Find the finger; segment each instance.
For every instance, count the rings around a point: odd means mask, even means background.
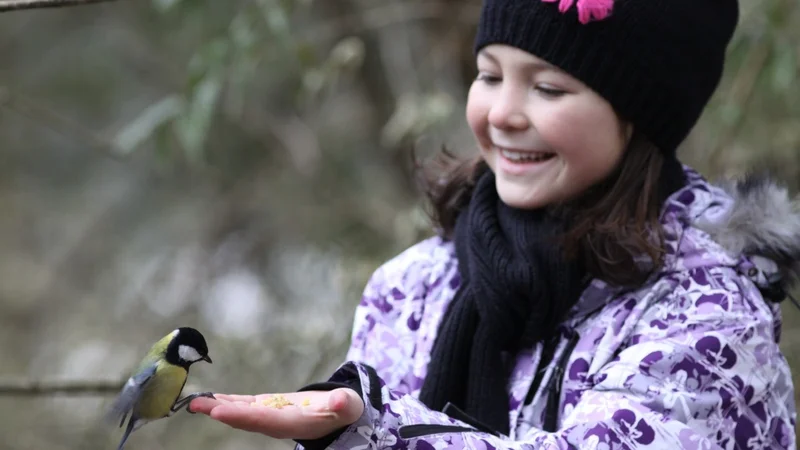
[[[189,403],[188,407],[191,412],[195,413],[210,414],[211,410],[226,401],[218,398],[214,399],[205,397],[199,397],[194,399]]]
[[[345,423],[352,423],[359,419],[363,413],[364,408],[363,401],[357,393],[351,389],[343,388],[332,390],[328,404],[330,410]]]
[[[232,427],[247,431],[256,432],[280,439],[289,438],[311,439],[323,436],[336,429],[354,422],[362,415],[364,407],[363,401],[357,393],[351,389],[342,388],[331,391],[321,391],[298,393],[289,393],[280,396],[285,400],[289,400],[288,404],[277,406],[259,400],[274,400],[276,394],[267,394],[255,396],[255,403],[239,401],[251,397],[223,395],[216,396],[220,399],[207,414],[212,418]]]
[[[319,409],[326,410],[319,414],[304,414],[298,405],[290,405],[279,408],[245,404],[240,402],[233,403],[223,403],[215,407],[210,414],[210,417],[232,427],[242,430],[256,432],[279,439],[290,438],[316,438],[324,435],[333,430],[330,424],[335,423],[336,415],[328,410],[327,404],[321,405]]]
[[[364,407],[363,402],[358,394],[350,388],[338,388],[326,393],[328,398],[320,405],[303,410],[303,415],[319,420],[323,420],[329,423],[339,423],[343,425],[349,424],[355,422],[362,415]]]
[[[237,411],[235,407],[218,406],[208,415],[213,419],[234,428],[246,431],[255,432],[263,432],[263,426],[257,424],[255,418],[242,412]]]
[[[256,401],[256,396],[250,395],[238,395],[224,394],[220,394],[214,393],[216,398],[230,402],[243,402],[250,403]]]
[[[331,412],[338,413],[342,412],[346,409],[349,398],[343,389],[336,389],[331,391],[330,395],[328,399],[328,407]]]
[[[292,436],[287,429],[288,428],[280,416],[267,409],[255,408],[238,402],[217,405],[210,413],[210,417],[231,427],[247,431],[262,433],[277,438],[284,438]]]
[[[254,396],[221,394],[215,393],[214,398],[204,397],[199,397],[192,400],[189,405],[189,410],[192,412],[197,412],[205,414],[209,414],[212,409],[220,404],[237,403],[248,404],[252,402],[255,397]]]

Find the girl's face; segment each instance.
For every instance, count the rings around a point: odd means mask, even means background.
[[[480,147],[484,159],[496,175],[496,187],[500,198],[511,207],[531,209],[543,207],[575,197],[610,174],[620,160],[631,134],[631,127],[621,122],[608,102],[581,82],[542,60],[520,49],[504,45],[490,45],[481,50],[477,58],[478,76],[470,89],[466,111],[467,119]]]

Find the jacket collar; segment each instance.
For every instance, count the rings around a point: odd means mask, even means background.
[[[739,180],[727,180],[713,185],[691,167],[683,166],[687,184],[667,198],[662,211],[661,222],[664,227],[666,252],[663,269],[650,278],[654,281],[666,273],[681,271],[707,266],[737,266],[744,259],[753,257],[773,264],[773,278],[776,282],[787,283],[800,279],[800,201],[790,199],[787,189],[765,176],[749,176]],[[594,279],[570,313],[573,321],[577,321],[605,305],[608,300],[623,293],[626,289],[611,286],[600,280]]]

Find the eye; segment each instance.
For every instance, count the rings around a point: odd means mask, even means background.
[[[566,92],[566,91],[547,85],[536,85],[535,90],[545,97],[551,98],[555,98],[563,96]]]
[[[484,72],[480,72],[476,77],[476,81],[482,81],[489,85],[494,85],[498,84],[502,81],[501,77],[489,74]]]

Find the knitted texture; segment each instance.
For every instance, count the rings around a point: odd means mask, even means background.
[[[476,53],[489,44],[506,44],[526,51],[558,67],[584,83],[608,101],[623,119],[628,120],[664,152],[673,153],[691,131],[718,85],[724,68],[725,52],[737,24],[739,15],[737,0],[484,0],[474,47]]]
[[[564,260],[554,238],[564,226],[541,210],[521,210],[507,207],[496,194],[494,173],[487,169],[479,179],[468,208],[460,214],[456,224],[455,242],[462,284],[443,321],[432,353],[427,375],[419,399],[434,410],[441,410],[449,401],[482,423],[503,434],[509,433],[507,384],[508,374],[504,353],[513,354],[553,335],[557,326],[578,299],[585,286],[585,273],[577,263]]]

